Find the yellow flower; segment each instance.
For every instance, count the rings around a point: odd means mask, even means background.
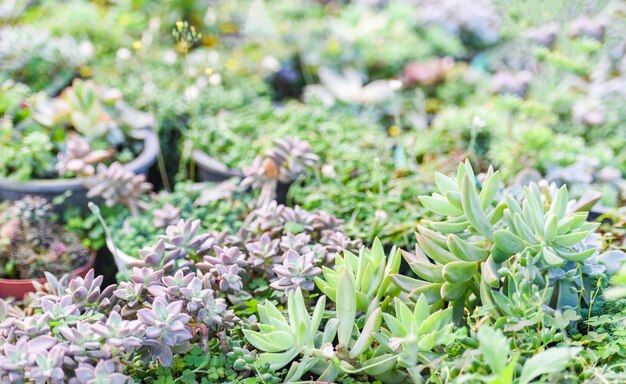
[[[399,127],[397,125],[393,125],[388,128],[388,134],[393,137],[395,137],[399,136],[401,132]]]
[[[212,68],[208,67],[205,69],[205,73],[208,75],[210,75],[215,71]]]
[[[182,28],[184,25],[183,21],[179,20],[176,22],[176,26],[178,29],[182,29]]]
[[[225,66],[228,70],[233,70],[237,68],[238,64],[238,63],[236,59],[231,58],[226,61]]]
[[[142,42],[138,40],[134,42],[133,43],[132,45],[134,49],[138,50],[142,48]]]

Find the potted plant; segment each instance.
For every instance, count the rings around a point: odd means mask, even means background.
[[[42,283],[45,279],[44,271],[59,276],[69,273],[73,276],[84,276],[89,269],[93,267],[95,260],[95,253],[88,250],[81,245],[81,241],[75,234],[65,231],[61,225],[53,221],[53,206],[43,198],[28,196],[10,204],[4,203],[0,213],[0,297],[13,297],[20,299],[27,293],[36,290],[33,281]]]
[[[97,165],[117,160],[124,163],[123,168],[143,174],[156,160],[158,145],[156,136],[150,129],[152,118],[148,115],[131,109],[121,101],[121,93],[114,89],[106,89],[92,82],[77,79],[58,97],[52,98],[39,94],[26,99],[20,104],[23,110],[13,111],[14,120],[5,118],[0,137],[0,150],[4,154],[0,164],[0,200],[16,200],[28,195],[36,195],[51,200],[57,196],[71,193],[66,204],[83,205],[86,201],[87,184],[92,181]]]

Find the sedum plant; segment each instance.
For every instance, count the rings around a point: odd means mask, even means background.
[[[424,296],[420,297],[415,305],[404,303],[402,298],[388,296],[386,288],[380,289],[381,299],[391,304],[383,306],[376,296],[361,310],[362,302],[358,301],[359,289],[353,272],[339,263],[335,265],[338,274],[334,294],[334,306],[327,306],[327,296],[321,295],[314,308],[309,311],[307,300],[300,287],[288,294],[286,317],[271,301],[258,306],[260,321],[253,329],[244,329],[244,335],[249,342],[262,352],[258,357],[258,365],[268,364],[271,369],[280,370],[294,360],[285,377],[285,382],[297,382],[306,374],[315,375],[318,381],[333,382],[347,375],[367,374],[386,383],[402,382],[408,380],[418,381],[424,365],[436,365],[436,361],[446,355],[442,348],[449,345],[458,337],[453,331],[452,308],[433,312]],[[366,281],[369,287],[389,287],[391,281]]]
[[[411,268],[422,280],[394,276],[394,282],[414,299],[423,293],[431,304],[444,301],[457,308],[456,313],[459,320],[463,307],[491,302],[491,290],[507,286],[507,277],[500,274],[501,268],[517,263],[523,267],[525,278],[539,285],[555,287],[555,299],[547,298],[556,307],[577,305],[577,293],[571,284],[578,278],[576,266],[581,266],[596,253],[597,249],[582,242],[597,228],[597,224],[585,222],[587,214],[583,212],[568,212],[568,196],[566,186],[551,194],[543,194],[534,182],[527,186],[519,202],[512,194],[505,193],[503,198],[499,198],[499,174],[490,168],[479,191],[474,173],[469,161],[459,165],[456,180],[442,174],[436,174],[436,182],[439,192],[432,195],[420,197],[420,201],[436,215],[443,216],[444,220],[425,220],[418,228],[416,253],[402,253]],[[549,276],[560,276],[551,282]]]
[[[356,308],[360,311],[365,311],[373,301],[379,302],[383,309],[391,302],[394,295],[400,292],[392,283],[391,276],[396,275],[399,271],[401,260],[400,251],[393,248],[387,257],[381,242],[376,238],[371,249],[361,248],[358,256],[348,251],[336,257],[334,268],[322,266],[323,275],[314,279],[317,286],[330,300],[337,303],[337,289],[344,270],[354,281],[354,288],[356,299]]]

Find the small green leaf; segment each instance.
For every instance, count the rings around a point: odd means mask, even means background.
[[[464,240],[457,236],[453,234],[449,234],[447,238],[447,244],[448,248],[454,256],[461,260],[472,262],[473,261],[482,261],[486,259],[489,255],[489,251]]]
[[[504,335],[501,330],[495,330],[487,325],[483,325],[478,330],[477,335],[480,345],[479,349],[485,361],[494,374],[499,376],[505,371],[510,352],[509,340]]]
[[[438,215],[445,216],[458,216],[464,213],[461,210],[452,205],[444,196],[437,194],[433,194],[433,196],[422,196],[418,197],[419,200],[424,207],[430,211]]]
[[[374,338],[374,334],[379,330],[381,324],[382,318],[382,312],[380,308],[377,308],[367,320],[359,336],[355,342],[349,354],[350,358],[355,359],[370,347],[372,342]]]
[[[351,340],[353,327],[354,327],[356,312],[356,302],[354,290],[354,285],[351,274],[346,269],[342,270],[337,289],[337,319],[339,320],[338,333],[338,340],[342,345],[347,346]]]
[[[558,221],[557,216],[552,213],[548,213],[548,219],[546,220],[545,229],[545,237],[546,241],[550,242],[554,241],[557,236],[558,232]]]
[[[469,179],[468,174],[463,178],[462,187],[462,204],[465,215],[472,226],[477,232],[491,240],[492,238],[493,229],[488,219],[482,209],[473,181]]]
[[[578,243],[584,239],[589,235],[589,232],[584,231],[582,232],[576,232],[567,234],[559,235],[554,239],[554,243],[562,247],[569,247],[574,245]]]
[[[545,247],[542,251],[543,257],[544,259],[549,265],[556,266],[562,265],[564,262],[564,260],[560,258],[553,252],[549,249]]]
[[[451,283],[446,281],[442,284],[440,294],[443,299],[448,302],[456,300],[462,297],[466,293],[468,289],[469,283],[461,283],[457,284]]]
[[[528,359],[523,366],[519,380],[520,384],[526,384],[531,382],[542,375],[562,371],[566,367],[569,362],[579,354],[582,348],[576,347],[569,348],[561,347],[553,347],[536,354]]]
[[[478,270],[478,263],[474,262],[459,261],[455,261],[447,264],[443,267],[442,272],[444,279],[448,282],[458,284],[463,283],[472,279],[476,274]]]
[[[481,207],[483,211],[486,211],[491,205],[498,191],[499,186],[500,182],[500,175],[499,171],[498,171],[488,176],[482,189],[480,193]],[[489,173],[493,172],[493,168],[490,167]]]
[[[526,246],[523,240],[518,237],[505,229],[501,229],[494,232],[493,236],[494,242],[497,248],[510,254],[510,255],[518,253],[522,251]]]

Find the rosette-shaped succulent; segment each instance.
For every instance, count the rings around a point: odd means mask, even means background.
[[[195,254],[207,249],[202,248],[209,237],[209,234],[199,234],[197,233],[200,226],[200,220],[186,220],[180,219],[175,225],[171,225],[166,228],[166,234],[159,237],[164,241],[165,248],[169,251],[169,253],[166,259],[171,260],[183,258],[190,254]]]
[[[101,360],[94,366],[87,363],[80,363],[76,371],[76,379],[70,380],[70,384],[93,384],[98,383],[121,384],[128,383],[129,377],[117,371],[115,363],[111,360]]]
[[[164,228],[170,225],[174,224],[179,220],[180,216],[181,209],[173,206],[173,205],[168,203],[161,208],[155,209],[153,213],[153,223],[156,228]]]
[[[79,176],[90,176],[95,173],[95,169],[94,165],[103,161],[111,157],[112,153],[110,150],[92,150],[91,145],[85,139],[77,135],[75,135],[67,140],[65,150],[58,153],[55,167],[61,176],[63,176],[69,173]]]
[[[314,287],[313,278],[322,272],[322,269],[316,266],[313,252],[302,255],[291,249],[282,256],[284,260],[282,265],[275,266],[273,269],[279,279],[270,284],[272,288],[284,291],[287,293],[294,291],[299,287],[304,290],[311,291]]]
[[[293,208],[289,207],[285,207],[281,212],[281,217],[285,224],[287,231],[295,233],[303,231],[311,231],[314,229],[312,223],[315,216],[297,205]]]
[[[268,272],[272,271],[273,275],[272,267],[277,264],[281,263],[282,259],[278,251],[280,239],[273,239],[267,234],[263,234],[258,240],[249,242],[245,244],[249,256],[248,260],[252,267],[262,269]]]
[[[287,208],[283,205],[280,205],[274,200],[268,204],[262,205],[251,212],[246,218],[240,232],[241,232],[242,237],[247,237],[250,235],[255,235],[259,236],[266,233],[273,237],[274,236],[282,232],[284,228],[284,221],[282,217],[282,212]]]
[[[289,233],[282,236],[280,242],[280,247],[281,251],[285,252],[291,249],[297,252],[302,254],[307,253],[309,249],[308,245],[311,240],[311,236],[306,233],[300,233],[296,235]]]
[[[307,169],[312,167],[319,161],[319,157],[311,152],[310,145],[305,141],[287,136],[282,139],[276,139],[274,142],[274,148],[268,152],[266,157],[257,156],[254,161],[251,167],[244,169],[244,178],[240,185],[245,188],[250,187],[257,189],[261,189],[258,205],[265,205],[275,198],[277,185],[278,182],[287,183],[294,181],[297,177],[304,173]]]
[[[268,153],[268,157],[278,168],[278,179],[286,183],[294,180],[300,175],[304,173],[307,169],[312,167],[319,161],[319,157],[312,152],[309,143],[296,137],[288,137],[274,140],[274,148]]]
[[[343,227],[344,221],[324,211],[316,211],[311,213],[309,219],[314,230],[318,231],[329,230],[334,230],[343,231]]]
[[[146,325],[146,335],[149,339],[143,342],[150,348],[153,356],[166,366],[170,365],[173,357],[171,347],[179,345],[183,342],[192,338],[192,335],[187,325],[190,319],[189,315],[182,312],[183,301],[176,301],[169,303],[162,297],[156,297],[153,302],[151,309],[140,309],[137,313],[138,318]]]
[[[604,38],[606,32],[607,22],[608,22],[606,18],[602,16],[598,16],[593,18],[583,15],[573,20],[569,27],[569,35],[573,37],[584,37],[600,41]]]
[[[516,96],[523,97],[527,94],[533,77],[531,73],[527,71],[523,71],[515,73],[507,71],[500,71],[493,76],[491,88],[492,88],[492,92],[500,94],[511,94]]]
[[[88,183],[89,191],[87,196],[91,198],[96,197],[102,197],[106,205],[111,207],[119,203],[127,206],[134,215],[143,205],[141,197],[152,190],[152,185],[146,181],[146,177],[142,174],[136,175],[132,171],[124,169],[123,165],[117,161],[108,166],[101,164],[98,165],[95,180]]]

